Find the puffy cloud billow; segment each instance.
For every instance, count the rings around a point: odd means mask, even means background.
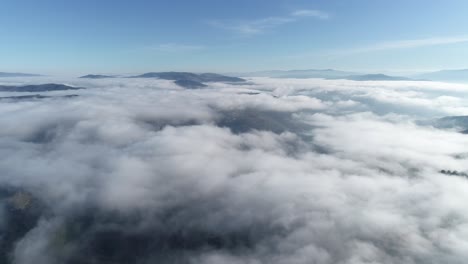
[[[468,176],[468,135],[459,132],[459,127],[437,128],[426,121],[446,116],[468,115],[468,86],[430,82],[362,82],[341,80],[252,78],[247,85],[211,84],[204,89],[190,90],[181,88],[169,81],[117,78],[100,80],[53,80],[61,83],[88,88],[83,90],[43,92],[49,97],[18,100],[11,98],[0,101],[0,262],[20,264],[97,263],[142,263],[274,264],[443,263],[465,263],[468,256]],[[22,84],[44,82],[43,78],[26,80]],[[18,93],[3,92],[1,96],[14,96]],[[72,93],[79,96],[62,97]]]

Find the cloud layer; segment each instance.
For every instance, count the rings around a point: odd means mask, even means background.
[[[206,89],[184,90],[167,80],[117,79],[103,80],[59,80],[55,81],[88,88],[74,92],[78,97],[67,98],[59,97],[17,101],[0,101],[0,218],[1,260],[7,263],[263,263],[464,263],[468,255],[468,211],[466,207],[468,178],[441,174],[441,170],[468,171],[468,137],[454,130],[420,126],[417,121],[451,115],[468,115],[466,86],[431,82],[362,82],[338,80],[252,78],[249,85],[210,84]],[[66,91],[43,93],[51,96],[66,95]],[[39,81],[31,78],[25,84]]]

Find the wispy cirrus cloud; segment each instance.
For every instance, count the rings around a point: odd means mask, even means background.
[[[298,17],[313,17],[321,19],[326,19],[330,18],[330,15],[327,13],[319,10],[301,9],[302,10],[297,10],[292,13],[293,16]]]
[[[399,40],[392,41],[382,42],[367,46],[355,48],[348,51],[351,53],[358,53],[365,52],[386,50],[401,49],[416,48],[421,47],[442,45],[468,42],[468,36],[451,36],[449,37],[434,37],[417,39]]]
[[[319,10],[301,9],[302,10],[297,10],[284,16],[275,16],[262,18],[251,20],[211,20],[207,23],[214,27],[232,31],[244,35],[254,35],[262,33],[270,29],[286,24],[296,22],[303,19],[310,18],[320,19],[322,20],[331,18],[328,13]]]
[[[147,49],[160,52],[172,53],[175,52],[186,52],[202,50],[206,47],[205,46],[199,45],[180,44],[174,43],[162,43],[164,44],[160,44],[152,46],[148,46]]]
[[[445,45],[464,43],[468,43],[468,36],[449,36],[445,37],[433,37],[414,39],[409,39],[388,41],[378,42],[370,45],[353,47],[348,48],[336,49],[323,50],[314,52],[298,54],[287,56],[287,58],[293,59],[309,57],[336,57],[352,55],[365,53],[386,51],[404,49],[411,49],[425,47]]]

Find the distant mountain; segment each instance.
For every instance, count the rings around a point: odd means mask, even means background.
[[[413,80],[407,77],[391,76],[383,74],[366,74],[364,75],[355,75],[347,76],[339,78],[327,78],[330,79],[342,79],[360,81],[398,81]]]
[[[435,120],[434,119],[432,123],[435,127],[442,128],[457,128],[465,130],[468,129],[468,116],[448,116],[446,117],[440,118]]]
[[[230,82],[234,83],[239,82],[245,82],[246,80],[241,78],[235,77],[212,73],[204,73],[197,75],[200,77],[203,82]]]
[[[203,83],[204,82],[245,82],[246,80],[236,77],[227,76],[219,74],[211,73],[206,73],[198,74],[187,72],[150,72],[137,76],[133,76],[133,78],[156,78],[168,80],[175,80],[173,81],[182,80],[187,80],[199,82]]]
[[[59,96],[46,96],[38,94],[33,94],[35,95],[30,95],[14,96],[0,97],[0,100],[12,100],[16,101],[31,100],[39,99],[56,98],[73,98],[79,96],[75,94],[74,94]]]
[[[446,117],[429,120],[422,120],[417,122],[419,125],[430,126],[441,129],[453,129],[460,132],[464,134],[468,134],[468,116],[448,116]]]
[[[190,89],[196,89],[206,87],[208,86],[204,84],[199,82],[190,80],[186,80],[182,79],[183,80],[176,80],[175,83],[176,84],[182,87]]]
[[[111,78],[115,78],[115,76],[106,75],[102,75],[88,74],[89,75],[85,75],[78,78],[91,79],[100,79]]]
[[[199,75],[193,73],[187,72],[148,72],[150,73],[145,73],[141,75],[135,76],[132,77],[137,78],[157,78],[167,80],[188,80],[200,82],[202,81]]]
[[[415,76],[415,77],[423,79],[426,79],[434,81],[438,81],[459,82],[468,82],[468,69],[461,69],[459,70],[443,70],[439,71],[420,74]]]
[[[0,77],[33,77],[42,76],[37,74],[21,73],[12,73],[0,72]]]
[[[342,71],[330,69],[308,69],[306,70],[289,70],[285,71],[279,70],[267,71],[263,71],[247,73],[240,73],[239,76],[258,77],[287,78],[320,78],[333,80],[336,79],[343,79],[361,81],[386,81],[409,80],[413,80],[405,77],[394,76],[390,76],[383,74],[359,74],[354,72]]]
[[[227,76],[219,74],[211,73],[206,73],[198,74],[187,72],[151,72],[136,76],[130,78],[155,78],[167,80],[173,80],[178,85],[182,87],[191,89],[198,88],[206,87],[207,86],[203,83],[210,82],[239,83],[246,82],[244,79],[236,77]]]
[[[70,90],[74,90],[83,89],[85,88],[77,87],[73,87],[61,84],[42,84],[38,85],[34,85],[14,86],[0,85],[0,92],[42,92],[51,91]]]
[[[358,73],[352,72],[342,71],[330,69],[307,69],[305,70],[284,70],[263,71],[247,73],[239,73],[238,76],[253,77],[263,77],[284,78],[332,78],[343,77],[352,75],[356,75]]]

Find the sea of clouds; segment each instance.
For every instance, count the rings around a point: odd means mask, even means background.
[[[109,263],[305,264],[416,263],[465,263],[468,258],[468,177],[439,173],[443,170],[468,172],[468,136],[453,129],[441,130],[420,122],[446,116],[468,115],[468,85],[416,81],[364,82],[341,80],[251,78],[246,85],[214,83],[203,89],[187,90],[165,80],[119,78],[98,80],[39,78],[26,79],[0,79],[1,84],[30,84],[55,82],[87,88],[82,90],[43,92],[51,98],[24,100],[8,99],[0,100],[0,260],[16,264]],[[2,92],[0,96],[13,96],[26,94]],[[77,94],[70,98],[59,96]]]

